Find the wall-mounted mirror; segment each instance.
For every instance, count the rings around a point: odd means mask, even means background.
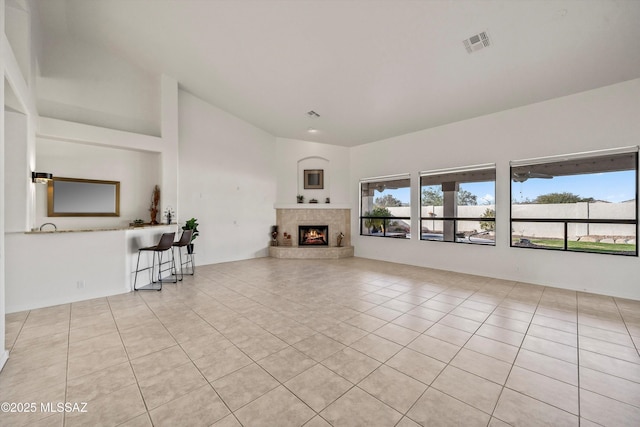
[[[83,179],[55,177],[48,184],[48,216],[119,216],[120,205],[119,201],[120,191],[120,181],[91,180]]]

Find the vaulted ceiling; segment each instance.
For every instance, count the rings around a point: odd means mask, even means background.
[[[277,136],[349,146],[353,146],[596,88],[640,77],[640,1],[632,0],[468,0],[337,0],[333,1],[257,0],[36,0],[45,38],[48,32],[63,32],[113,53],[152,73],[175,77],[183,89]],[[462,41],[481,32],[488,34],[489,46],[468,54]],[[321,117],[310,117],[307,113],[313,109]]]

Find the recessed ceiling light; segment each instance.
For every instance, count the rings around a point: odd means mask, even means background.
[[[318,130],[314,128],[310,128],[312,127],[308,128],[308,133],[318,133]]]

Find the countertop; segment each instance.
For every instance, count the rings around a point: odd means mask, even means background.
[[[90,232],[117,231],[129,230],[146,229],[159,227],[166,226],[174,226],[178,224],[173,223],[171,224],[160,224],[154,225],[146,224],[142,226],[133,226],[113,227],[97,228],[75,229],[51,229],[51,226],[47,226],[45,230],[33,229],[30,231],[24,232],[24,234],[46,234],[67,233]]]

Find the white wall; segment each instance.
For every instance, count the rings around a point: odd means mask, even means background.
[[[46,222],[52,222],[62,229],[75,229],[126,226],[136,218],[149,222],[149,209],[153,187],[160,184],[160,153],[136,151],[41,138],[38,138],[36,148],[36,163],[39,171],[49,172],[58,177],[120,181],[120,217],[47,217],[47,185],[36,185],[36,227]]]
[[[20,70],[23,76],[29,76],[31,68],[30,18],[29,11],[21,7],[20,3],[11,0],[6,3],[4,31],[11,45]]]
[[[7,269],[6,306],[7,313],[49,306],[121,293],[128,291],[128,276],[125,270],[126,261],[124,231],[109,231],[111,232],[71,233],[46,233],[37,235],[20,233],[7,233],[5,242],[13,248],[7,255],[7,264],[16,267]]]
[[[195,242],[196,260],[197,265],[268,256],[270,226],[275,224],[275,210],[273,206],[277,185],[275,169],[276,142],[273,136],[219,109],[184,91],[179,91],[179,202],[181,223],[192,217],[198,218],[200,235]]]
[[[318,199],[322,203],[329,196],[332,204],[345,204],[350,202],[349,175],[349,168],[350,150],[344,147],[305,141],[281,138],[277,138],[275,158],[277,175],[277,191],[276,204],[296,204],[296,195],[300,194],[305,196],[305,202],[312,198]],[[304,190],[302,179],[303,168],[316,168],[324,168],[325,190]]]
[[[37,222],[33,221],[33,226],[46,222],[55,222],[60,229],[98,228],[122,226],[139,217],[147,219],[152,187],[158,183],[161,188],[161,211],[168,205],[177,207],[177,81],[161,75],[162,91],[163,137],[155,137],[48,118],[40,118],[38,122],[38,148],[34,168],[60,176],[121,181],[121,217],[61,217],[49,218],[45,216],[46,208],[45,187],[29,184],[37,196]],[[127,292],[130,288],[129,280],[137,248],[157,241],[165,226],[145,230],[40,234],[24,234],[24,229],[2,234],[11,248],[6,265],[6,299],[3,304],[8,312],[30,309]],[[14,194],[8,203],[24,203],[24,197]],[[28,141],[16,141],[29,147],[33,128],[27,128]],[[29,178],[26,169],[17,179]],[[13,150],[21,157],[23,150]],[[146,237],[143,242],[139,238],[141,234]]]
[[[6,233],[6,244],[12,248],[6,258],[7,264],[13,266],[7,271],[6,312],[9,313],[129,292],[132,288],[138,253],[138,248],[151,245],[158,242],[162,233],[176,231],[176,225],[163,225],[163,226],[126,230],[54,233]],[[141,258],[140,267],[151,265],[150,253],[144,253]],[[138,283],[139,287],[148,283],[148,271],[139,274]]]
[[[353,240],[356,256],[455,271],[631,298],[640,299],[640,289],[637,285],[637,278],[640,274],[640,258],[629,257],[510,248],[509,199],[509,161],[513,160],[635,145],[640,141],[640,79],[626,82],[578,94],[355,147],[351,151],[351,193],[354,212],[359,212],[358,181],[363,178],[400,173],[412,173],[412,206],[420,206],[418,186],[419,171],[496,162],[497,166],[496,188],[497,208],[497,243],[495,247],[463,245],[452,243],[419,241],[416,233],[411,240],[384,239],[359,236],[354,232]],[[414,215],[411,228],[419,229],[418,217]],[[358,217],[354,214],[352,228],[358,231]]]
[[[4,156],[5,162],[5,172],[4,185],[7,199],[13,201],[4,208],[5,231],[26,230],[29,218],[30,184],[31,179],[29,174],[30,168],[28,144],[26,144],[27,138],[27,115],[7,110],[4,115],[5,122],[4,131],[5,143],[6,143]]]
[[[40,115],[53,118],[143,134],[156,136],[160,136],[161,129],[160,98],[160,76],[150,74],[94,44],[89,44],[64,36],[43,39],[42,54],[37,82],[37,102]]]
[[[4,213],[5,205],[5,173],[4,166],[5,138],[4,133],[5,125],[4,120],[5,114],[5,69],[6,55],[4,47],[5,45],[5,0],[0,0],[0,74],[2,77],[2,84],[0,88],[0,175],[2,182],[0,186],[0,219],[0,370],[4,367],[9,355],[5,347],[5,303],[6,299],[5,294],[5,267],[6,263],[5,250],[5,217]]]

